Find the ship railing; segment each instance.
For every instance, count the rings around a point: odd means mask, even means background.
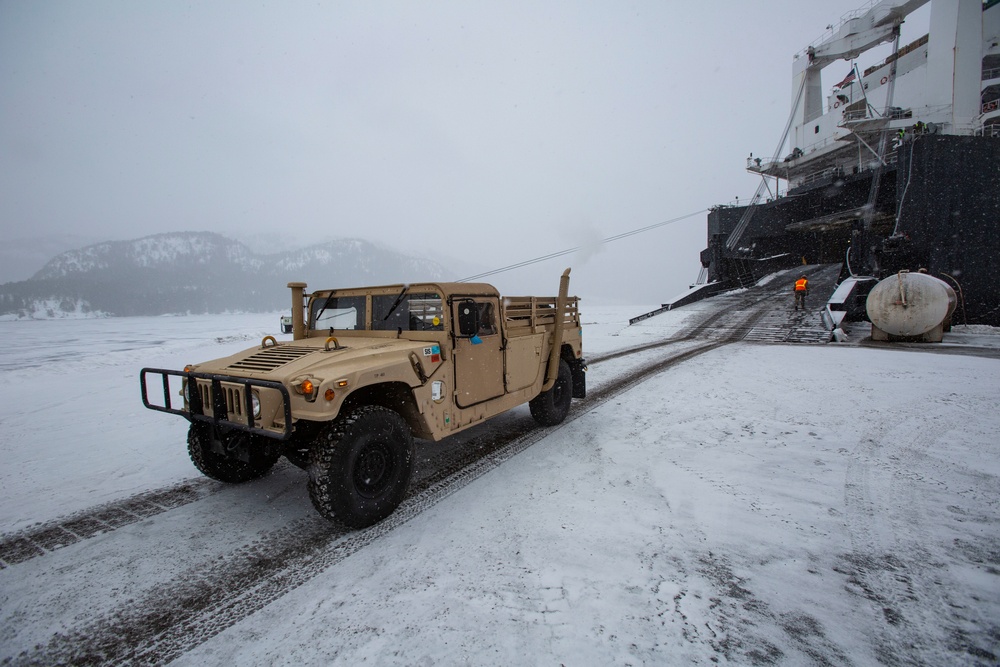
[[[831,178],[835,178],[843,175],[843,170],[838,168],[828,168],[811,173],[803,177],[796,185],[808,185],[823,180]]]
[[[942,104],[940,105],[925,105],[917,107],[912,107],[912,117],[914,121],[920,120],[926,123],[934,123],[941,124],[949,122],[953,106],[952,104]]]
[[[865,78],[889,65],[893,62],[922,46],[928,43],[930,34],[926,34],[916,40],[899,49],[898,52],[891,54],[881,63],[872,66],[866,69],[863,74],[863,78]]]
[[[807,155],[814,152],[831,145],[836,145],[837,141],[836,137],[826,137],[826,138],[806,146],[804,150]]]
[[[848,129],[847,125],[850,121],[867,120],[905,121],[944,122],[951,112],[952,104],[943,104],[941,105],[929,105],[913,106],[905,108],[895,108],[887,115],[883,115],[879,112],[871,108],[855,112],[845,112],[842,121],[837,126]]]
[[[820,170],[808,174],[795,181],[790,187],[796,188],[801,186],[808,185],[825,180],[838,178],[847,175],[844,165]],[[898,159],[897,148],[888,147],[884,157],[886,165],[892,165],[897,163]],[[851,173],[858,174],[874,171],[874,167],[858,168]]]
[[[819,141],[806,145],[796,158],[791,155],[784,158],[772,159],[765,159],[749,157],[746,160],[746,170],[756,173],[764,173],[773,175],[773,169],[782,168],[794,160],[804,156],[808,157],[811,154],[823,148],[837,144],[837,139],[832,137],[828,137]]]
[[[975,136],[982,126],[975,120],[969,122],[959,122],[951,125],[948,134],[963,136]]]
[[[795,58],[802,57],[807,57],[810,48],[823,44],[836,35],[844,24],[853,19],[864,15],[877,4],[883,0],[870,0],[857,9],[848,12],[842,15],[839,23],[835,25],[831,24],[827,28],[818,38],[809,42],[810,46],[804,48],[799,52],[795,54]]]
[[[1000,68],[993,68],[989,69],[984,69],[982,75],[982,81],[988,81],[994,79],[1000,78]]]

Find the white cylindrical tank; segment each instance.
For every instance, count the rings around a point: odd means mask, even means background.
[[[957,302],[954,290],[946,283],[928,274],[904,271],[880,281],[867,296],[866,309],[873,326],[873,339],[876,328],[891,337],[901,337],[908,338],[923,337],[936,330],[942,330],[949,322]],[[938,334],[936,341],[942,340]]]

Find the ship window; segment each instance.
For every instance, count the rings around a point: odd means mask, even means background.
[[[818,125],[817,124],[814,128],[814,133],[817,134],[818,134],[820,129]]]
[[[988,80],[996,78],[1000,78],[1000,54],[988,54],[983,57],[982,66],[982,80]]]

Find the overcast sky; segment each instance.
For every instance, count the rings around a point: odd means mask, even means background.
[[[493,280],[518,286],[537,275],[554,284],[563,267],[574,266],[576,293],[601,296],[632,287],[637,301],[669,298],[695,279],[705,238],[705,213],[597,248],[596,241],[752,195],[758,181],[744,170],[747,155],[772,155],[790,111],[792,56],[863,2],[856,0],[521,2],[229,2],[0,0],[0,236],[7,240],[57,234],[83,235],[98,240],[135,238],[164,231],[210,230],[236,237],[269,232],[283,236],[276,245],[359,236],[427,258],[463,257],[489,270],[579,245],[596,249]],[[824,72],[824,88],[846,76],[851,64],[839,61]]]

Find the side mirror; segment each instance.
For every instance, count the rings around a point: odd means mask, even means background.
[[[459,333],[461,336],[470,338],[477,335],[480,327],[480,316],[478,304],[470,298],[457,303],[457,313]]]

